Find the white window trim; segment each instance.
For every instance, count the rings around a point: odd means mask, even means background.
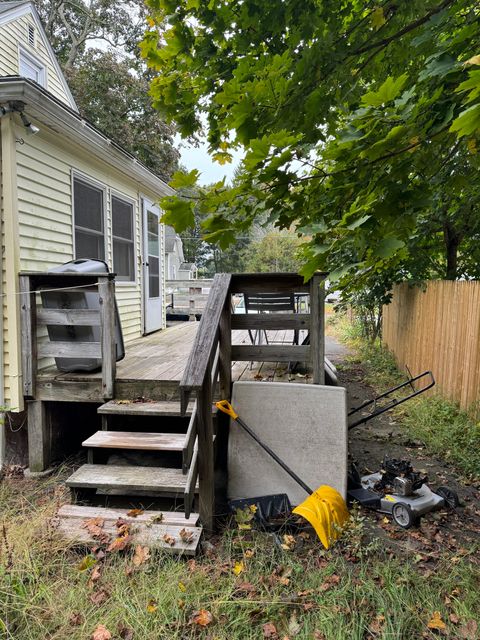
[[[33,65],[37,67],[41,75],[41,80],[38,84],[47,89],[47,67],[46,63],[33,54],[20,44],[18,46],[18,61],[19,75],[22,75],[20,70],[21,60],[22,57],[26,59],[26,61]]]
[[[77,259],[75,241],[75,228],[74,191],[74,185],[75,179],[77,179],[96,188],[100,189],[103,193],[103,230],[104,252],[104,261],[109,264],[108,242],[107,241],[108,226],[107,205],[107,189],[106,185],[83,173],[75,169],[72,169],[71,174],[71,199],[72,221],[72,237],[73,259]]]
[[[132,223],[133,239],[132,237],[133,245],[133,258],[134,280],[115,280],[115,286],[129,286],[136,285],[137,281],[137,204],[136,200],[114,189],[110,189],[109,202],[111,222],[111,244],[112,266],[112,271],[115,272],[113,261],[113,244],[114,240],[113,227],[113,210],[112,201],[113,197],[132,205]]]

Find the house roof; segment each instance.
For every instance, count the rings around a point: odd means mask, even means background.
[[[56,71],[57,75],[72,108],[78,111],[77,105],[54,52],[46,34],[37,11],[33,3],[29,0],[4,1],[0,0],[0,25],[7,23],[19,18],[24,15],[30,14],[36,26],[41,39],[47,51],[52,64]]]
[[[112,167],[132,177],[140,184],[150,191],[160,195],[171,195],[175,193],[166,183],[153,173],[130,153],[97,129],[77,112],[36,83],[28,79],[15,76],[0,77],[0,104],[20,103],[28,116],[40,129],[44,126],[68,141],[77,145]]]

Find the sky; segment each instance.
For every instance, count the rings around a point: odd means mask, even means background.
[[[233,152],[233,161],[229,164],[221,165],[212,161],[208,153],[208,144],[204,141],[197,147],[188,144],[178,136],[175,140],[175,145],[179,150],[181,154],[181,158],[180,162],[190,171],[193,169],[198,169],[201,175],[198,181],[200,185],[207,185],[219,181],[225,176],[228,182],[233,176],[234,172],[242,157],[241,151]]]

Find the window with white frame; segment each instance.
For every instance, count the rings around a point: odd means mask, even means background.
[[[33,80],[42,86],[46,87],[46,67],[42,62],[22,48],[19,48],[19,75],[26,78]]]
[[[116,274],[117,281],[135,282],[134,219],[134,206],[132,202],[112,194],[111,201],[112,224],[113,266],[113,270]]]
[[[89,182],[77,176],[73,176],[73,192],[74,212],[75,258],[88,258],[105,260],[104,204],[105,200],[105,191],[102,187]]]

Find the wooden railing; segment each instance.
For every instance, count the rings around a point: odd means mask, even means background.
[[[22,343],[22,363],[24,396],[28,399],[35,399],[38,368],[38,363],[41,358],[95,358],[101,360],[103,398],[108,399],[114,398],[114,387],[116,371],[115,308],[114,274],[44,273],[22,272],[20,276]],[[86,290],[98,287],[100,310],[65,308],[38,308],[37,294],[41,291],[79,291]],[[47,336],[38,341],[38,327],[43,325],[84,326],[100,326],[100,337],[98,341],[84,342],[50,341]]]
[[[192,505],[197,479],[199,484],[199,512],[204,527],[208,530],[213,529],[214,515],[214,415],[212,409],[213,398],[217,387],[219,397],[231,399],[231,369],[233,360],[258,361],[308,362],[312,368],[313,384],[324,383],[324,309],[323,274],[315,274],[306,285],[298,274],[269,274],[217,274],[214,279],[190,355],[180,384],[181,410],[185,414],[191,395],[195,393],[195,403],[188,432],[190,453],[183,459],[190,463],[185,496],[185,509],[188,514]],[[308,295],[308,313],[245,314],[232,313],[232,296],[269,293]],[[254,330],[287,329],[308,331],[309,344],[277,345],[232,345],[232,329]]]
[[[194,279],[190,280],[166,280],[166,296],[167,308],[177,313],[181,313],[193,315],[202,313],[209,295],[209,291],[212,286],[213,279]],[[207,289],[207,292],[202,292]]]

